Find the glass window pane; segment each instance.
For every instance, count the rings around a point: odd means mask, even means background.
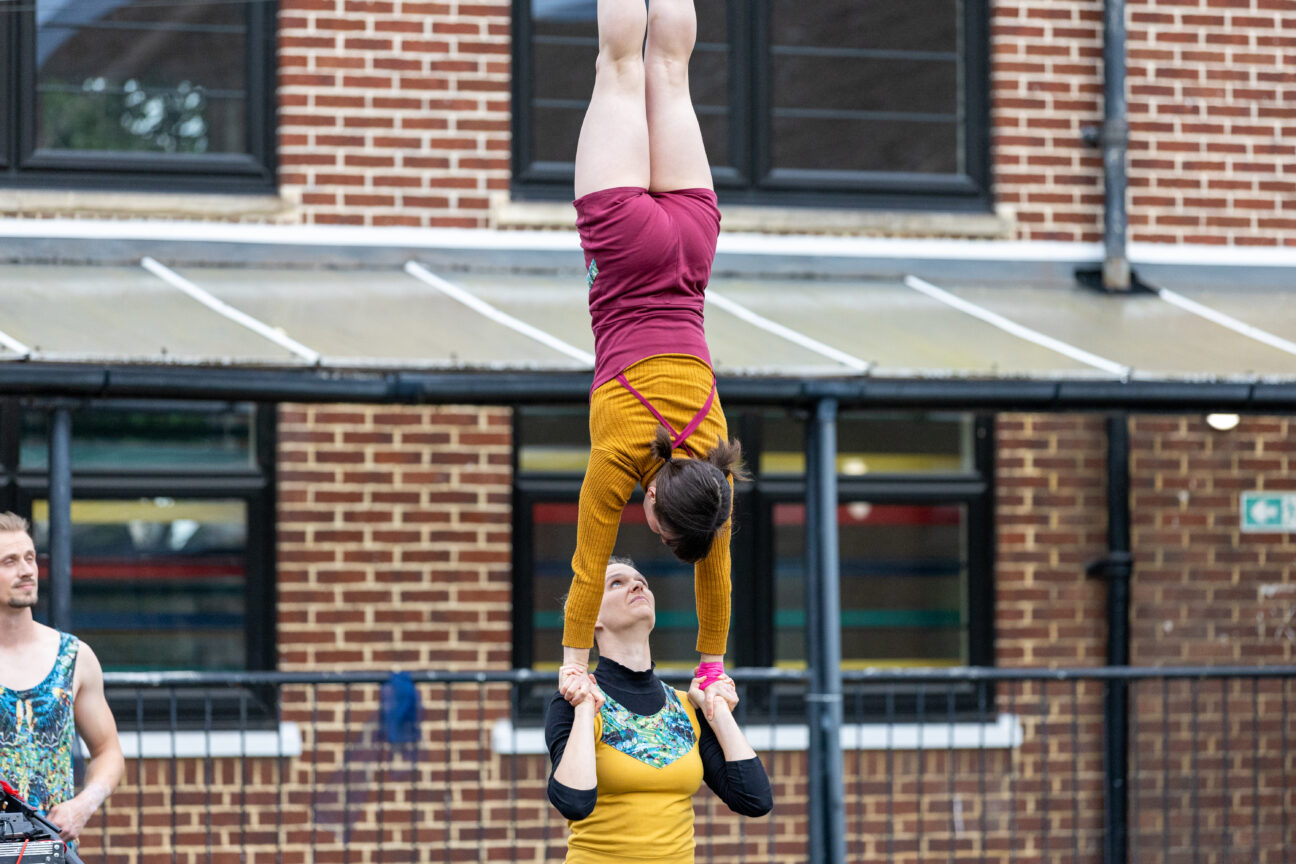
[[[678,561],[648,528],[641,505],[633,499],[623,512],[615,554],[632,556],[638,570],[646,576],[655,598],[656,623],[652,638],[653,657],[659,668],[693,668],[697,661],[696,647],[697,623],[693,584],[693,567]],[[534,627],[533,668],[557,670],[561,658],[561,600],[569,589],[571,578],[571,559],[575,549],[578,506],[575,501],[561,502],[534,502],[529,513],[533,528],[533,621]]]
[[[518,408],[519,431],[518,438],[518,468],[520,474],[558,473],[583,475],[587,467],[590,447],[588,407],[523,407]]]
[[[771,167],[775,170],[875,172],[956,173],[961,170],[961,57],[958,43],[960,6],[955,0],[865,3],[836,0],[815,4],[809,14],[804,4],[775,0],[770,51],[772,83]]]
[[[938,122],[841,118],[775,116],[772,129],[773,143],[772,165],[775,169],[809,171],[894,172],[932,174],[959,173],[962,161],[958,143],[961,131],[954,122]]]
[[[531,117],[532,161],[573,163],[580,129],[592,89],[597,51],[596,0],[532,0],[532,67],[529,80],[532,91]],[[714,166],[729,165],[728,133],[729,61],[727,13],[722,3],[698,4],[698,40],[690,66],[690,87],[709,157]]]
[[[243,670],[248,668],[245,643],[247,562],[246,505],[242,500],[180,500],[163,497],[126,500],[74,501],[72,508],[72,621],[74,632],[93,646],[106,670]],[[38,500],[33,503],[33,533],[39,553],[48,553],[48,501]]]
[[[89,4],[63,0],[38,0],[36,48],[37,147],[42,149],[196,154],[247,152],[246,71],[248,65],[246,16],[249,3],[219,2],[158,4],[149,0],[108,0]]]
[[[781,45],[840,48],[881,49],[916,51],[956,51],[958,47],[958,24],[962,9],[962,0],[870,0],[866,4],[853,0],[819,0],[811,5],[798,0],[772,0],[772,30]]]
[[[970,414],[916,414],[843,412],[837,424],[838,448],[838,474],[845,477],[884,474],[954,474],[975,472],[973,445],[974,419]],[[804,421],[782,411],[768,411],[762,418],[762,447],[759,470],[761,476],[803,476],[805,469]]]
[[[884,665],[909,666],[963,665],[967,659],[966,512],[960,505],[882,505],[857,500],[840,506],[837,515],[840,535],[842,658],[845,669]],[[802,503],[783,503],[774,505],[776,662],[781,666],[805,665],[805,509]]]
[[[776,109],[804,109],[841,112],[861,111],[938,114],[947,115],[953,122],[957,109],[957,63],[919,60],[862,58],[851,61],[836,57],[790,55],[778,57],[775,64],[776,74],[773,83],[773,105]],[[832,77],[833,86],[825,86],[825,77]]]
[[[75,412],[72,417],[71,463],[73,470],[172,470],[181,471],[255,469],[253,408],[249,405],[237,405],[224,410],[208,412],[151,410],[119,407],[96,407],[92,410]],[[48,468],[48,415],[38,411],[23,412],[20,465],[25,470],[39,470]]]

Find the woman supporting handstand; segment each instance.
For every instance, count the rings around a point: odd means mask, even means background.
[[[741,469],[739,444],[728,441],[726,422],[717,395],[703,323],[704,294],[714,258],[720,218],[701,131],[689,94],[688,67],[698,27],[692,0],[604,0],[598,0],[599,51],[594,88],[578,141],[575,169],[577,223],[585,255],[596,360],[590,407],[591,456],[580,494],[577,544],[563,637],[564,655],[558,689],[569,699],[585,678],[606,563],[613,549],[622,512],[638,482],[644,489],[646,522],[682,560],[695,564],[695,591],[699,622],[699,674],[704,690],[722,676],[730,613],[729,525],[735,476]],[[712,714],[714,697],[708,696],[706,714]]]
[[[710,721],[697,716],[705,700],[696,677],[686,694],[666,686],[654,673],[649,639],[655,620],[655,602],[647,581],[628,559],[615,559],[606,565],[597,630],[600,659],[596,673],[573,682],[571,704],[555,693],[547,708],[545,733],[553,767],[548,788],[549,800],[571,822],[566,864],[693,864],[695,856],[693,795],[704,781],[732,811],[754,818],[768,813],[774,804],[767,772],[731,713],[738,700],[731,679],[722,676],[710,689],[718,695]]]

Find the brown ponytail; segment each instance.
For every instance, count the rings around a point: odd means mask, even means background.
[[[666,461],[655,477],[656,493],[655,513],[663,532],[663,538],[681,560],[692,564],[708,555],[714,538],[730,519],[733,502],[732,481],[748,479],[741,464],[741,445],[738,441],[725,442],[718,438],[716,446],[703,459],[674,459],[672,455],[672,437],[667,429],[659,427],[651,445],[654,455]]]
[[[658,425],[651,447],[654,456],[668,463],[672,462],[673,456],[673,439],[671,433],[664,426]]]
[[[735,481],[749,480],[750,476],[742,463],[742,450],[741,443],[736,439],[726,442],[718,437],[717,444],[706,456],[706,460],[717,467],[727,478],[731,478]]]

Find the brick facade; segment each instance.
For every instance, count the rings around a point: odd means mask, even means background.
[[[286,406],[281,409],[279,488],[279,646],[284,670],[506,669],[510,651],[510,420],[508,410],[446,407]],[[379,688],[366,685],[285,688],[281,716],[303,728],[305,752],[297,759],[147,761],[144,796],[135,784],[136,762],[108,811],[107,860],[203,862],[210,841],[216,862],[561,861],[566,826],[544,799],[546,757],[501,755],[489,739],[492,722],[510,716],[507,686],[420,684],[424,730],[411,774],[411,752],[378,736]],[[1233,432],[1216,432],[1195,416],[1135,416],[1130,427],[1134,551],[1132,647],[1136,665],[1293,663],[1296,545],[1289,534],[1241,534],[1237,495],[1243,489],[1292,489],[1292,424],[1285,418],[1249,417]],[[1038,681],[1000,683],[986,699],[1021,724],[1022,743],[1012,749],[949,750],[942,746],[844,753],[849,861],[1095,862],[1101,860],[1103,831],[1103,688],[1098,682]],[[1295,694],[1278,681],[1152,680],[1133,685],[1131,844],[1140,860],[1277,861],[1296,838],[1294,791],[1286,779],[1296,768]],[[1004,414],[997,420],[995,620],[997,664],[1007,668],[1101,666],[1105,661],[1105,585],[1083,572],[1105,550],[1105,440],[1102,416]],[[804,862],[807,773],[803,752],[764,753],[778,802],[774,815],[754,823],[729,814],[704,788],[697,799],[699,860]],[[952,715],[944,689],[928,690],[923,715],[933,736]],[[99,855],[105,835],[95,827],[85,849]]]
[[[402,2],[395,0],[286,0],[281,4],[279,39],[281,188],[302,198],[304,222],[327,224],[435,227],[485,227],[490,193],[508,189],[510,152],[511,4],[505,0]]]
[[[431,3],[288,0],[281,7],[279,42],[281,187],[301,200],[303,221],[326,224],[488,227],[490,195],[510,188],[511,4],[497,0]],[[1130,239],[1148,242],[1296,246],[1296,179],[1288,171],[1296,156],[1296,130],[1289,69],[1296,44],[1296,13],[1282,0],[1134,0],[1129,5]],[[991,0],[991,60],[993,199],[1014,213],[1017,240],[1095,241],[1102,236],[1103,189],[1101,151],[1082,142],[1083,129],[1102,124],[1102,0]]]
[[[280,670],[321,669],[505,669],[511,665],[511,413],[506,409],[436,407],[345,406],[282,406],[280,413],[278,476],[278,569]]]
[[[1296,115],[1291,105],[1291,61],[1296,42],[1292,4],[1276,0],[1133,0],[1128,5],[1128,54],[1130,239],[1145,242],[1296,246],[1296,179],[1288,171],[1296,154]],[[992,3],[992,139],[996,201],[1014,208],[1021,240],[1097,240],[1102,237],[1102,152],[1082,143],[1082,129],[1102,125],[1102,0],[998,0]]]

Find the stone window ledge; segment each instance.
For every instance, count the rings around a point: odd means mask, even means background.
[[[131,218],[170,219],[247,220],[262,222],[295,224],[301,221],[300,196],[294,193],[255,195],[204,193],[180,193],[39,189],[0,189],[0,217]]]
[[[843,751],[891,750],[895,751],[928,750],[998,750],[1019,748],[1023,739],[1023,729],[1019,716],[1000,713],[992,723],[956,722],[844,724],[839,738]],[[749,723],[743,731],[756,752],[783,751],[806,751],[809,745],[809,730],[806,725]],[[543,728],[515,728],[509,720],[499,720],[492,727],[492,748],[498,754],[547,754]]]
[[[163,730],[140,732],[120,729],[119,738],[125,759],[216,758],[256,758],[297,757],[303,753],[303,740],[300,727],[295,723],[281,722],[278,729],[259,730],[179,731],[173,733]],[[83,742],[79,741],[83,757],[89,754]]]
[[[723,231],[729,232],[779,234],[822,234],[856,236],[935,237],[981,239],[1010,239],[1015,233],[1015,220],[1011,208],[1001,207],[994,213],[978,213],[805,208],[789,207],[727,206],[721,205]],[[544,229],[575,230],[575,211],[568,202],[515,201],[506,194],[493,196],[491,203],[491,227],[499,229]]]

